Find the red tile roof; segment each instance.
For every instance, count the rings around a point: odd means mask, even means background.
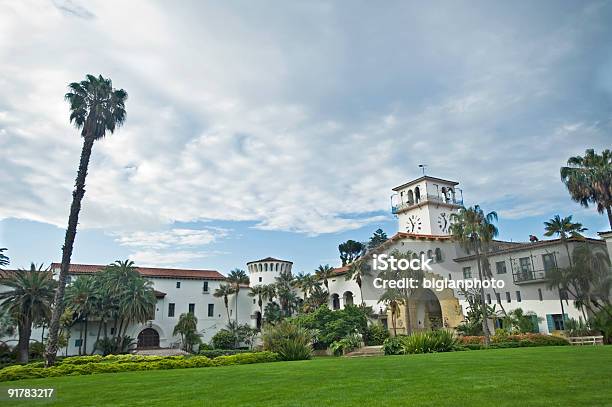
[[[136,267],[136,270],[143,276],[147,277],[170,278],[198,279],[205,280],[225,280],[225,276],[214,270],[179,269],[143,267]],[[72,274],[91,274],[100,271],[107,266],[104,265],[71,264],[69,272]],[[60,263],[51,263],[51,269],[55,270],[60,268]]]

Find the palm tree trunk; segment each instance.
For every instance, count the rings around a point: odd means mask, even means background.
[[[79,344],[78,355],[80,356],[82,355],[82,351],[83,333],[83,328],[82,323],[79,323]]]
[[[19,338],[18,342],[19,358],[19,363],[28,363],[29,359],[29,344],[31,333],[31,324],[30,319],[26,317],[22,322],[18,324],[18,330]]]
[[[47,367],[54,365],[56,359],[58,347],[58,338],[60,319],[65,307],[64,300],[66,281],[68,275],[71,257],[77,230],[78,218],[81,207],[81,202],[85,192],[85,181],[89,162],[93,146],[94,141],[93,137],[85,135],[75,185],[73,196],[65,238],[65,242],[62,248],[62,260],[60,269],[58,285],[54,299],[54,306],[51,319],[49,326],[49,333],[48,342],[45,354],[46,362]]]
[[[611,230],[612,228],[612,206],[607,206],[606,209],[610,226]]]
[[[85,316],[84,329],[83,351],[83,354],[87,355],[87,345],[88,327],[88,316]]]
[[[237,325],[238,323],[238,302],[239,288],[237,284],[236,289],[235,295],[236,297],[235,302],[236,306],[235,319]]]
[[[485,344],[485,346],[488,346],[490,341],[490,333],[488,325],[488,319],[485,298],[485,294],[483,285],[481,283],[480,287],[481,305],[482,318],[482,322]],[[482,277],[481,256],[480,251],[477,245],[475,245],[476,258],[477,262],[478,273],[480,281],[482,282]]]
[[[105,320],[104,323],[102,318],[99,322],[98,330],[95,343],[90,354],[93,355],[96,349],[96,346],[100,338],[101,333],[102,329],[103,323],[105,324]]]

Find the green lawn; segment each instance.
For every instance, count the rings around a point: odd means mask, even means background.
[[[322,358],[309,361],[287,362],[208,368],[108,374],[28,380],[0,383],[0,387],[56,387],[57,397],[54,401],[0,401],[3,406],[17,406],[50,404],[70,406],[145,406],[258,405],[262,406],[289,405],[343,405],[482,406],[612,406],[612,346],[602,347],[560,347],[504,349],[419,355],[358,358]]]

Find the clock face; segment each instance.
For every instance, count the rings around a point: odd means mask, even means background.
[[[416,233],[421,231],[422,229],[422,222],[420,218],[416,215],[415,216],[414,214],[409,216],[407,221],[406,224],[406,228],[407,232],[412,233]]]
[[[437,222],[440,229],[443,233],[447,233],[449,232],[450,222],[450,215],[444,212],[443,212],[438,215],[438,217]]]

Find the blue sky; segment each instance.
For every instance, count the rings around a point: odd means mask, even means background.
[[[70,127],[63,97],[68,82],[82,79],[85,73],[103,74],[128,91],[128,120],[122,129],[94,146],[73,262],[104,263],[129,257],[142,265],[211,268],[225,272],[260,257],[273,256],[293,260],[297,270],[310,271],[321,263],[338,264],[337,245],[347,239],[365,240],[379,226],[390,235],[398,230],[388,208],[391,188],[420,175],[418,164],[427,163],[429,175],[460,181],[467,205],[477,203],[500,214],[500,238],[525,241],[530,233],[542,236],[542,222],[555,214],[571,214],[588,227],[591,234],[608,229],[606,218],[571,201],[559,179],[559,168],[569,156],[583,153],[586,148],[611,148],[612,125],[612,3],[608,1],[580,2],[440,2],[433,5],[410,2],[385,2],[384,7],[367,2],[179,2],[132,1],[119,7],[113,2],[56,0],[52,1],[0,1],[0,133],[2,196],[0,203],[0,246],[7,247],[14,267],[59,260],[81,143],[76,130]]]

